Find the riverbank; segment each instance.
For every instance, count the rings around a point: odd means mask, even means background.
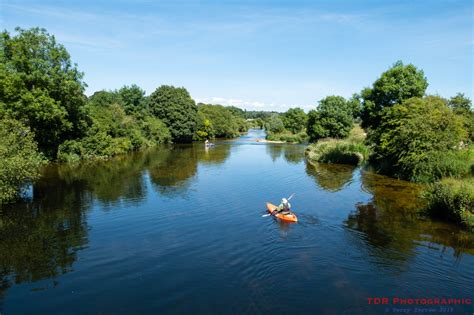
[[[474,182],[473,177],[469,175],[474,168],[473,155],[473,149],[465,148],[456,151],[437,154],[436,158],[430,160],[422,166],[430,168],[425,173],[430,175],[432,179],[424,183],[420,197],[426,201],[426,205],[418,211],[439,219],[453,222],[469,230],[474,232]],[[306,159],[312,164],[323,163],[345,164],[357,166],[368,164],[371,152],[368,146],[364,143],[366,135],[360,127],[355,126],[347,139],[323,139],[314,144],[309,145],[305,150]],[[382,170],[379,168],[372,166],[372,168]]]

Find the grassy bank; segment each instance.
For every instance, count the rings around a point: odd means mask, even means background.
[[[428,202],[427,212],[431,215],[440,218],[449,220],[456,223],[460,223],[472,231],[474,231],[474,178],[470,178],[462,179],[446,178],[436,183],[429,185],[429,188],[424,192],[423,196]]]
[[[313,162],[332,163],[341,164],[360,165],[369,158],[369,148],[364,145],[365,134],[359,126],[355,126],[347,139],[323,139],[314,144],[309,145],[306,149],[305,153],[308,160]]]

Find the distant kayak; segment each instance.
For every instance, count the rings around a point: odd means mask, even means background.
[[[288,214],[276,213],[275,216],[276,217],[281,220],[287,222],[297,222],[298,220],[295,214],[291,213]],[[278,208],[277,206],[267,202],[266,204],[268,212],[271,214]]]

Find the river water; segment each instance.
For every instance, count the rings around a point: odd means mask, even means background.
[[[472,314],[472,305],[452,305],[447,309],[427,305],[369,304],[368,298],[380,297],[421,298],[474,298],[474,235],[449,224],[433,221],[416,214],[423,204],[418,198],[419,186],[374,174],[368,170],[340,165],[309,165],[304,158],[304,146],[260,143],[254,140],[265,136],[262,131],[253,130],[234,141],[217,141],[215,147],[207,149],[201,144],[165,146],[99,163],[88,163],[80,166],[50,165],[45,169],[43,178],[35,184],[28,200],[0,209],[0,311],[1,315],[20,314],[343,314],[374,314],[435,309],[439,313]],[[271,217],[263,217],[266,201],[278,203],[281,197],[296,193],[291,202],[300,222],[285,225]]]

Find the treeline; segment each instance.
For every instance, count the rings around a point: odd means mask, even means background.
[[[321,162],[359,164],[368,160],[378,172],[402,179],[429,184],[424,196],[428,202],[428,212],[463,224],[474,229],[474,186],[473,182],[474,162],[474,150],[472,146],[474,138],[474,114],[470,100],[460,93],[448,99],[435,95],[426,95],[427,79],[422,71],[411,64],[405,65],[399,61],[379,77],[370,88],[366,88],[348,100],[335,96],[329,97],[321,101],[317,110],[310,112],[307,127],[310,138],[318,143],[309,146],[306,152],[309,159]],[[366,137],[357,137],[349,136],[354,121],[359,122],[364,129]],[[322,139],[328,137],[337,139]]]
[[[0,203],[13,200],[20,195],[21,187],[39,177],[38,168],[49,160],[72,162],[93,159],[105,159],[128,152],[154,146],[161,143],[178,143],[222,137],[235,137],[248,128],[247,117],[259,113],[244,111],[235,107],[226,107],[218,105],[196,104],[185,88],[162,85],[149,96],[145,96],[145,91],[136,85],[126,86],[114,91],[99,91],[88,97],[84,94],[86,85],[83,79],[83,74],[72,61],[64,46],[56,42],[55,38],[42,29],[34,28],[26,30],[18,28],[13,36],[5,30],[0,37]]]

